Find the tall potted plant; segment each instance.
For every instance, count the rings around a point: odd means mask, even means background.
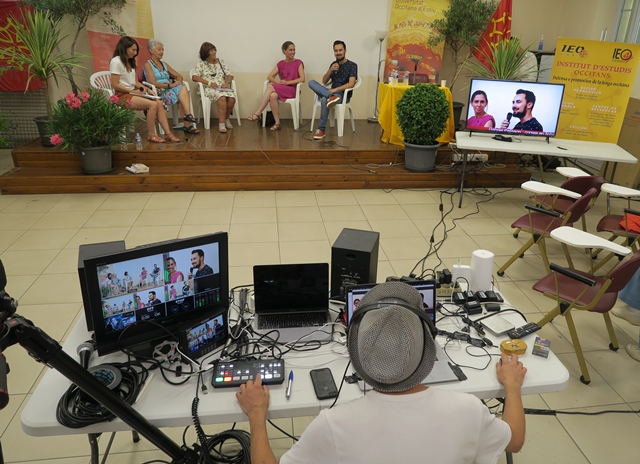
[[[27,10],[19,20],[12,16],[8,18],[7,25],[18,41],[25,45],[1,49],[0,52],[16,65],[24,67],[28,70],[29,74],[25,90],[28,89],[31,79],[38,78],[42,83],[47,111],[47,116],[38,117],[34,119],[38,127],[43,145],[50,146],[49,140],[48,123],[51,119],[51,99],[49,89],[49,79],[53,78],[58,86],[58,76],[65,77],[65,67],[82,67],[79,62],[79,56],[72,57],[60,51],[62,42],[65,38],[58,29],[58,23],[51,18],[46,12],[35,10]]]
[[[487,79],[507,80],[516,81],[535,81],[539,72],[537,61],[529,61],[528,56],[531,45],[523,49],[520,39],[516,37],[512,37],[507,40],[500,40],[494,43],[490,43],[488,52],[480,48],[480,52],[488,64],[488,68],[478,61],[467,61],[464,67],[475,76]]]
[[[126,103],[122,101],[116,96],[108,98],[99,90],[89,89],[78,94],[71,92],[57,102],[53,109],[54,117],[50,127],[52,132],[51,141],[54,145],[59,145],[66,149],[80,152],[84,174],[100,174],[113,170],[111,147],[126,142],[126,127],[136,122],[136,116]]]
[[[446,127],[449,114],[449,103],[444,92],[437,86],[433,84],[418,84],[405,91],[403,95],[396,105],[396,113],[398,120],[398,124],[404,136],[405,154],[405,169],[414,172],[429,172],[435,170],[435,161],[437,149],[440,145],[436,139],[441,136]]]
[[[431,25],[432,33],[427,43],[431,47],[437,46],[443,42],[452,52],[454,68],[453,76],[448,81],[452,90],[462,65],[459,55],[464,47],[475,48],[499,3],[499,0],[451,0],[448,9],[443,12],[443,17],[433,21]],[[464,103],[453,102],[456,129],[458,127]]]

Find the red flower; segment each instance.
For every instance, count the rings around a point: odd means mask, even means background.
[[[109,99],[110,102],[116,104],[120,104],[120,98],[116,95],[112,95]]]
[[[82,103],[73,92],[69,92],[65,98],[65,100],[70,108],[73,109],[79,108],[82,104]]]
[[[89,99],[90,98],[90,94],[88,92],[84,91],[83,93],[82,91],[81,97],[82,101],[86,103]]]
[[[64,139],[57,134],[55,134],[50,137],[50,141],[52,144],[57,146],[58,145],[62,144],[64,141]]]

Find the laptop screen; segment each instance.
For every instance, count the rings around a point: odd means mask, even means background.
[[[255,299],[255,307],[256,313],[261,314],[287,312],[302,312],[322,310],[327,311],[329,306],[329,265],[325,263],[313,263],[311,264],[291,264],[257,265],[253,267]]]
[[[422,297],[425,311],[435,325],[436,301],[436,282],[432,280],[423,281],[405,282],[419,291]],[[357,308],[362,298],[369,290],[378,284],[362,284],[364,285],[348,286],[346,292],[346,302],[347,324],[350,324],[353,313]]]

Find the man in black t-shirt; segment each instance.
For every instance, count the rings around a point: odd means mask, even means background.
[[[536,131],[543,132],[543,127],[532,114],[532,110],[535,104],[536,98],[534,93],[528,90],[518,89],[512,103],[513,115],[521,120],[514,127],[515,130]],[[509,120],[505,119],[500,126],[504,129],[508,128],[509,124]]]
[[[346,44],[342,41],[338,40],[333,43],[333,49],[336,60],[332,63],[322,79],[322,84],[314,80],[309,81],[309,86],[321,99],[321,112],[318,129],[313,136],[315,140],[323,139],[326,135],[325,131],[329,113],[329,109],[341,102],[345,90],[350,89],[354,87],[358,78],[358,71],[357,64],[346,59]],[[327,89],[325,86],[331,79],[331,88]]]

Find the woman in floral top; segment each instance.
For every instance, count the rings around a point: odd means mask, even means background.
[[[205,84],[205,95],[210,99],[217,103],[219,119],[219,132],[224,133],[233,128],[229,118],[236,101],[234,92],[230,88],[233,75],[226,64],[216,56],[217,50],[215,46],[208,42],[204,42],[201,46],[199,53],[201,60],[196,66],[195,73],[192,77],[193,81]]]

